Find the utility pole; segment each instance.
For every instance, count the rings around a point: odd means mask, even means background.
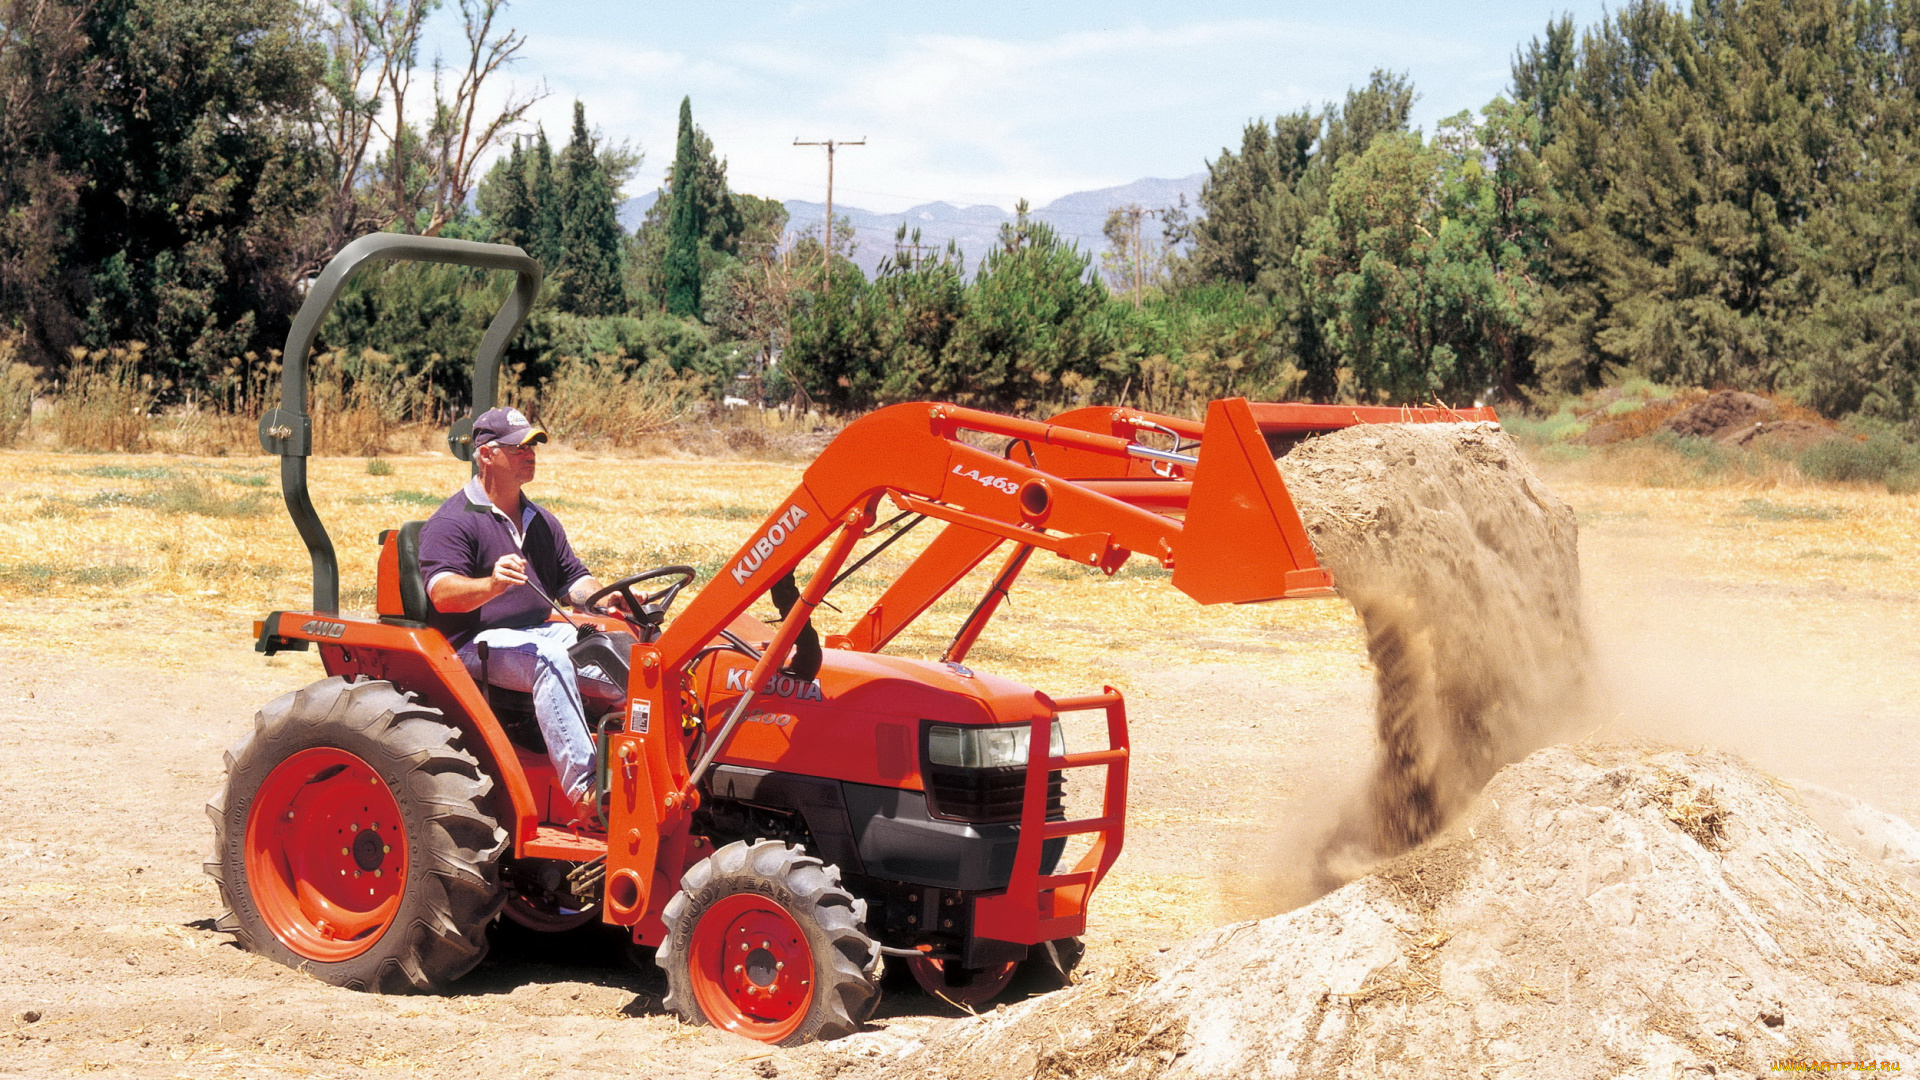
[[[827,149],[828,169],[824,262],[829,278],[831,273],[833,210],[834,161],[836,149],[842,146],[866,146],[866,138],[856,141],[849,141],[828,139],[823,141],[802,141],[796,137],[792,144],[796,146],[823,146]]]

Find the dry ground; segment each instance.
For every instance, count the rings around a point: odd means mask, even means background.
[[[263,659],[250,652],[249,623],[267,610],[306,603],[305,557],[279,505],[272,461],[0,453],[0,1076],[577,1076],[825,1075],[835,1058],[822,1050],[773,1051],[665,1018],[653,970],[624,965],[616,939],[536,940],[504,934],[492,959],[449,998],[383,998],[340,991],[243,954],[210,929],[217,899],[199,867],[210,839],[201,804],[219,779],[220,751],[245,730],[258,703],[319,676],[307,654]],[[1588,606],[1607,668],[1607,726],[1735,748],[1776,773],[1814,780],[1920,822],[1920,501],[1839,489],[1670,490],[1566,482],[1555,487],[1581,512]],[[971,661],[1061,693],[1112,684],[1129,693],[1136,760],[1128,849],[1096,903],[1088,964],[1103,968],[1231,918],[1271,913],[1270,879],[1289,836],[1322,815],[1363,777],[1370,749],[1369,672],[1355,618],[1338,600],[1203,610],[1173,590],[1159,571],[1130,568],[1108,581],[1059,561],[1036,562]],[[533,492],[562,514],[578,547],[604,576],[682,560],[713,570],[800,474],[797,466],[601,459],[553,451]],[[357,459],[316,459],[313,489],[341,553],[347,607],[370,607],[376,530],[423,515],[464,477],[449,457],[419,455],[376,477]],[[949,1014],[912,990],[890,990],[881,1024],[912,1031]],[[936,653],[974,599],[957,591],[900,650]],[[843,589],[848,612],[887,579],[884,559]]]

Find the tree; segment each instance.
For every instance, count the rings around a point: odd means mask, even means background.
[[[1513,102],[1531,116],[1538,126],[1536,137],[1539,145],[1552,142],[1557,131],[1552,118],[1560,100],[1572,89],[1577,71],[1578,53],[1571,14],[1548,23],[1544,41],[1537,36],[1523,49],[1517,50],[1511,66]]]
[[[670,311],[667,266],[674,243],[673,215],[685,208],[699,241],[687,243],[692,259],[681,264],[689,281],[697,266],[700,317],[705,317],[707,295],[721,296],[728,291],[727,278],[738,269],[740,258],[754,254],[741,250],[743,241],[762,245],[778,242],[787,220],[785,208],[776,201],[736,195],[729,190],[725,161],[717,157],[712,141],[691,119],[690,102],[682,101],[683,134],[691,132],[691,153],[678,153],[656,198],[628,246],[628,298],[637,307]]]
[[[695,178],[700,168],[689,99],[684,97],[680,109],[677,149],[671,179],[671,202],[667,217],[666,242],[662,271],[666,310],[672,314],[699,319],[702,311],[700,252],[706,246],[707,208]]]
[[[530,161],[520,140],[516,140],[508,156],[497,161],[478,190],[477,207],[490,224],[493,238],[497,241],[530,250],[536,246],[534,240],[538,214],[529,180]]]
[[[1534,187],[1540,178],[1511,156],[1525,144],[1533,119],[1497,100],[1479,127],[1466,112],[1444,121],[1430,145],[1414,133],[1389,132],[1376,136],[1366,152],[1345,158],[1335,169],[1325,214],[1315,220],[1299,258],[1307,291],[1325,343],[1355,393],[1386,402],[1408,404],[1436,400],[1451,403],[1518,392],[1526,326],[1537,308],[1536,271],[1541,237]]]
[[[533,222],[528,253],[541,262],[551,275],[564,258],[562,205],[555,162],[544,128],[539,128],[536,133],[533,150],[528,157],[527,183],[533,208]]]
[[[1107,289],[1089,271],[1092,257],[1061,239],[1049,224],[1032,218],[1024,199],[1016,207],[1016,220],[1002,225],[996,246],[983,258],[968,294],[966,315],[955,328],[951,340],[919,385],[928,394],[966,402],[1022,409],[1072,395],[1076,388],[1096,383],[1109,373],[1101,365],[1119,346],[1109,314]]]
[[[751,364],[748,374],[759,382],[754,391],[764,399],[771,370],[788,340],[794,293],[803,277],[794,259],[792,247],[781,244],[789,214],[778,201],[747,195],[733,196],[742,216],[743,228],[738,244],[739,256],[720,279],[725,287],[717,292],[720,302],[707,304],[707,313],[717,331],[751,346]],[[702,290],[706,295],[717,295],[713,290]]]
[[[1168,208],[1150,210],[1137,204],[1111,208],[1102,230],[1109,243],[1108,250],[1101,255],[1101,272],[1109,287],[1129,295],[1136,309],[1140,307],[1147,290],[1158,291],[1163,285],[1167,266],[1166,247],[1160,237],[1143,228],[1143,219],[1150,217],[1168,218],[1173,211]],[[1184,220],[1175,227],[1184,228]]]
[[[440,0],[322,0],[315,11],[328,45],[327,95],[316,121],[316,133],[333,163],[332,203],[326,244],[318,254],[315,268],[347,241],[372,228],[392,228],[434,236],[464,213],[478,177],[478,163],[507,138],[541,94],[509,90],[497,111],[482,111],[479,105],[502,70],[512,64],[526,39],[511,29],[495,30],[507,0],[457,0],[466,48],[461,62],[449,68],[434,60],[431,95],[423,118],[416,119],[414,85],[426,21]],[[376,134],[384,145],[375,151]]]
[[[83,6],[46,0],[6,0],[0,14],[0,326],[0,334],[23,330],[30,358],[44,363],[70,346],[80,332],[71,296],[81,287],[78,268],[69,259],[72,222],[86,178],[80,167],[79,143],[97,93],[102,63],[89,49]]]
[[[614,315],[625,310],[621,264],[624,235],[617,218],[616,187],[603,167],[596,144],[586,127],[582,103],[575,101],[572,137],[560,160],[561,178],[559,189],[562,258],[557,272],[560,309],[583,315]]]
[[[1920,376],[1907,343],[1919,338],[1908,315],[1917,271],[1911,203],[1916,123],[1913,81],[1916,16],[1912,7],[1840,0],[1803,4],[1756,0],[1701,5],[1689,13],[1642,1],[1626,5],[1584,36],[1577,64],[1548,115],[1552,132],[1541,157],[1553,178],[1549,285],[1537,324],[1541,378],[1553,390],[1595,384],[1608,370],[1627,369],[1661,381],[1791,391],[1834,413],[1864,408],[1891,419],[1920,420]],[[1555,84],[1527,70],[1515,74],[1530,87]]]
[[[324,167],[309,126],[325,59],[297,0],[97,0],[86,12],[87,61],[99,63],[100,89],[70,135],[67,161],[86,180],[76,197],[65,260],[74,275],[65,301],[78,317],[81,343],[97,347],[138,338],[147,341],[146,366],[176,393],[214,363],[273,343],[299,299],[293,277],[311,250],[316,212],[325,202]]]
[[[1240,152],[1225,150],[1208,166],[1209,176],[1199,199],[1204,215],[1187,230],[1193,243],[1189,255],[1174,264],[1174,280],[1181,285],[1240,283],[1251,287],[1280,313],[1284,346],[1306,375],[1301,388],[1314,399],[1331,400],[1340,392],[1337,369],[1320,340],[1321,322],[1310,312],[1297,261],[1312,222],[1325,211],[1328,187],[1340,161],[1366,149],[1379,135],[1404,131],[1415,95],[1405,77],[1376,69],[1365,87],[1350,90],[1341,106],[1328,106],[1317,114],[1303,110],[1277,118],[1269,129],[1264,120],[1245,127]]]

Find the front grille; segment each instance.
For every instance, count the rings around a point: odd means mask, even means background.
[[[971,768],[929,765],[925,772],[929,812],[935,817],[977,823],[1017,822],[1020,818],[1027,770],[1025,766],[994,768]],[[1047,819],[1064,820],[1064,776],[1059,770],[1048,773]]]

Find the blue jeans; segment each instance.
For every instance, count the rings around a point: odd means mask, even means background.
[[[566,650],[579,638],[575,629],[563,622],[525,628],[499,628],[483,630],[458,653],[476,681],[480,675],[476,644],[485,643],[489,649],[487,680],[496,688],[531,693],[538,724],[562,789],[578,802],[591,791],[594,767],[594,744],[588,731],[574,665]]]

